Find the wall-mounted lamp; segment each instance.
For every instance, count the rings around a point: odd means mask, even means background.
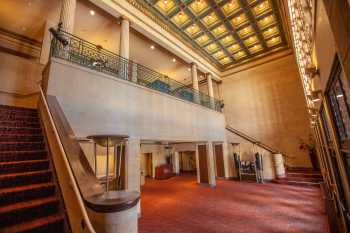
[[[305,69],[305,73],[306,75],[310,75],[311,78],[313,78],[317,75],[319,76],[320,74],[319,69],[317,69],[314,65],[313,67],[309,67]]]
[[[322,95],[322,91],[320,90],[316,91],[313,91],[309,94],[306,96],[313,102],[317,102],[321,100]]]
[[[310,108],[309,106],[308,111],[310,113],[311,117],[317,118],[318,114],[318,109],[314,108]]]

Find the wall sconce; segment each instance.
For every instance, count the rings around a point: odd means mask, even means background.
[[[309,106],[308,110],[311,116],[311,117],[316,118],[317,118],[318,114],[318,109],[314,108],[310,108]]]
[[[310,75],[311,78],[313,78],[317,75],[319,76],[320,74],[319,69],[318,69],[314,66],[312,67],[305,68],[305,71],[306,75]]]
[[[311,101],[315,103],[316,102],[320,101],[322,96],[322,91],[320,90],[316,91],[313,91],[309,94],[307,96]]]

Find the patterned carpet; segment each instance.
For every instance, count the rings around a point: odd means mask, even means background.
[[[320,189],[312,187],[302,187],[269,183],[263,185],[251,183],[221,180],[217,180],[217,187],[213,189],[196,183],[196,176],[185,175],[167,180],[147,180],[142,189],[141,203],[142,215],[139,221],[139,233],[146,233],[329,233],[328,224]]]

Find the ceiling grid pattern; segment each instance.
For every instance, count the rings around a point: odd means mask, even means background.
[[[285,36],[278,9],[277,0],[137,0],[154,14],[162,19],[165,23],[170,24],[172,29],[192,44],[195,49],[200,49],[201,54],[203,54],[219,68],[224,71],[231,66],[245,62],[254,58],[263,56],[264,54],[283,49],[287,47],[287,42]]]

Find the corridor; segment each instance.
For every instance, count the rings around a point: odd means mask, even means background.
[[[184,175],[166,180],[153,180],[149,179],[143,187],[141,196],[142,214],[139,223],[139,233],[146,233],[261,233],[329,233],[328,222],[323,203],[321,192],[319,188],[300,187],[268,183],[263,185],[258,184],[223,180],[218,180],[216,188],[212,189],[205,186],[198,185],[192,175]]]

